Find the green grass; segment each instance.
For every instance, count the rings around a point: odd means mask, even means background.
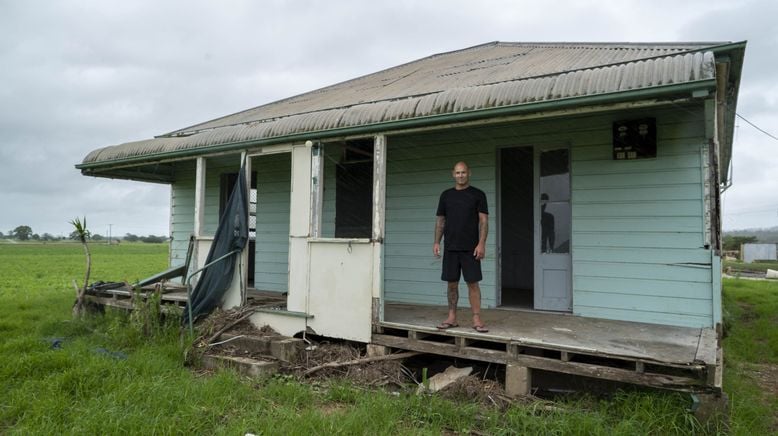
[[[741,271],[762,272],[766,272],[767,269],[778,270],[778,262],[772,261],[762,261],[750,263],[746,263],[739,261],[734,261],[728,260],[723,262],[723,267],[725,271],[728,269],[735,273]]]
[[[777,282],[733,279],[724,279],[723,302],[727,327],[727,335],[723,343],[725,354],[724,388],[730,397],[733,433],[748,435],[775,434],[778,430],[778,393],[774,390],[770,392],[753,373],[762,369],[762,365],[778,366],[778,286]]]
[[[430,434],[479,432],[489,434],[686,434],[703,432],[686,410],[690,402],[688,396],[670,393],[620,392],[609,400],[586,396],[556,402],[553,408],[545,408],[545,403],[517,404],[504,411],[465,400],[453,401],[437,396],[416,396],[411,389],[397,393],[361,388],[342,380],[302,383],[288,376],[249,380],[228,371],[202,376],[183,366],[183,352],[187,343],[174,322],[145,337],[125,314],[109,311],[103,316],[74,321],[69,314],[74,298],[71,280],[83,280],[84,256],[79,244],[4,244],[0,246],[0,434],[246,434]],[[732,324],[726,344],[729,361],[724,385],[732,397],[734,434],[769,434],[775,399],[763,398],[757,382],[746,375],[747,363],[776,363],[775,327],[768,324],[778,314],[776,284],[735,280],[727,281],[724,301]],[[167,245],[125,244],[118,246],[93,245],[93,281],[135,280],[158,272],[166,267]],[[61,339],[61,347],[55,350],[50,345],[55,338]],[[124,353],[126,360],[99,350]]]
[[[723,296],[726,320],[728,325],[728,336],[725,341],[727,358],[745,362],[778,364],[778,282],[730,279],[726,279],[724,283],[725,290]]]

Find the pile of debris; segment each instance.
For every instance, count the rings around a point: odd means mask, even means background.
[[[499,382],[474,375],[472,367],[462,368],[451,367],[429,378],[422,377],[418,362],[411,367],[405,366],[406,360],[420,354],[416,352],[399,352],[383,355],[368,355],[365,345],[324,340],[317,338],[291,338],[280,335],[269,327],[257,328],[248,319],[254,312],[250,306],[227,311],[217,310],[196,325],[198,336],[187,354],[187,363],[206,371],[212,371],[222,367],[230,367],[247,376],[271,375],[278,373],[290,376],[300,380],[342,378],[360,386],[373,387],[385,387],[402,390],[411,386],[419,393],[437,393],[447,398],[475,400],[503,408],[514,401],[506,393]]]

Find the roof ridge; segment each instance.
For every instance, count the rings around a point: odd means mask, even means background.
[[[585,42],[563,41],[527,42],[495,41],[496,45],[515,46],[532,46],[555,47],[567,46],[576,47],[598,47],[602,46],[623,47],[654,47],[658,46],[667,47],[677,46],[681,47],[686,46],[713,46],[733,43],[730,41],[692,41],[674,42],[670,41],[658,42],[631,42],[627,41],[599,42],[595,41]]]

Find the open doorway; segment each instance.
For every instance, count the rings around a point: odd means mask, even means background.
[[[257,184],[255,204],[250,205],[250,223],[255,222],[255,237],[254,260],[249,263],[253,266],[254,289],[274,293],[284,293],[289,291],[289,261],[291,190],[292,155],[288,152],[281,153],[260,155],[252,157],[252,169],[257,173]]]
[[[499,173],[500,195],[499,201],[500,211],[500,241],[500,302],[502,307],[527,308],[531,310],[534,306],[534,167],[533,147],[520,147],[502,148],[499,155],[500,169]]]

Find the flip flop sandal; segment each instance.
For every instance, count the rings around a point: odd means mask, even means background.
[[[477,332],[481,333],[485,333],[489,331],[490,330],[486,327],[482,325],[478,325],[480,326],[473,326],[473,329]]]
[[[437,329],[443,330],[451,328],[459,327],[459,325],[455,323],[452,323],[444,322],[437,326]]]

